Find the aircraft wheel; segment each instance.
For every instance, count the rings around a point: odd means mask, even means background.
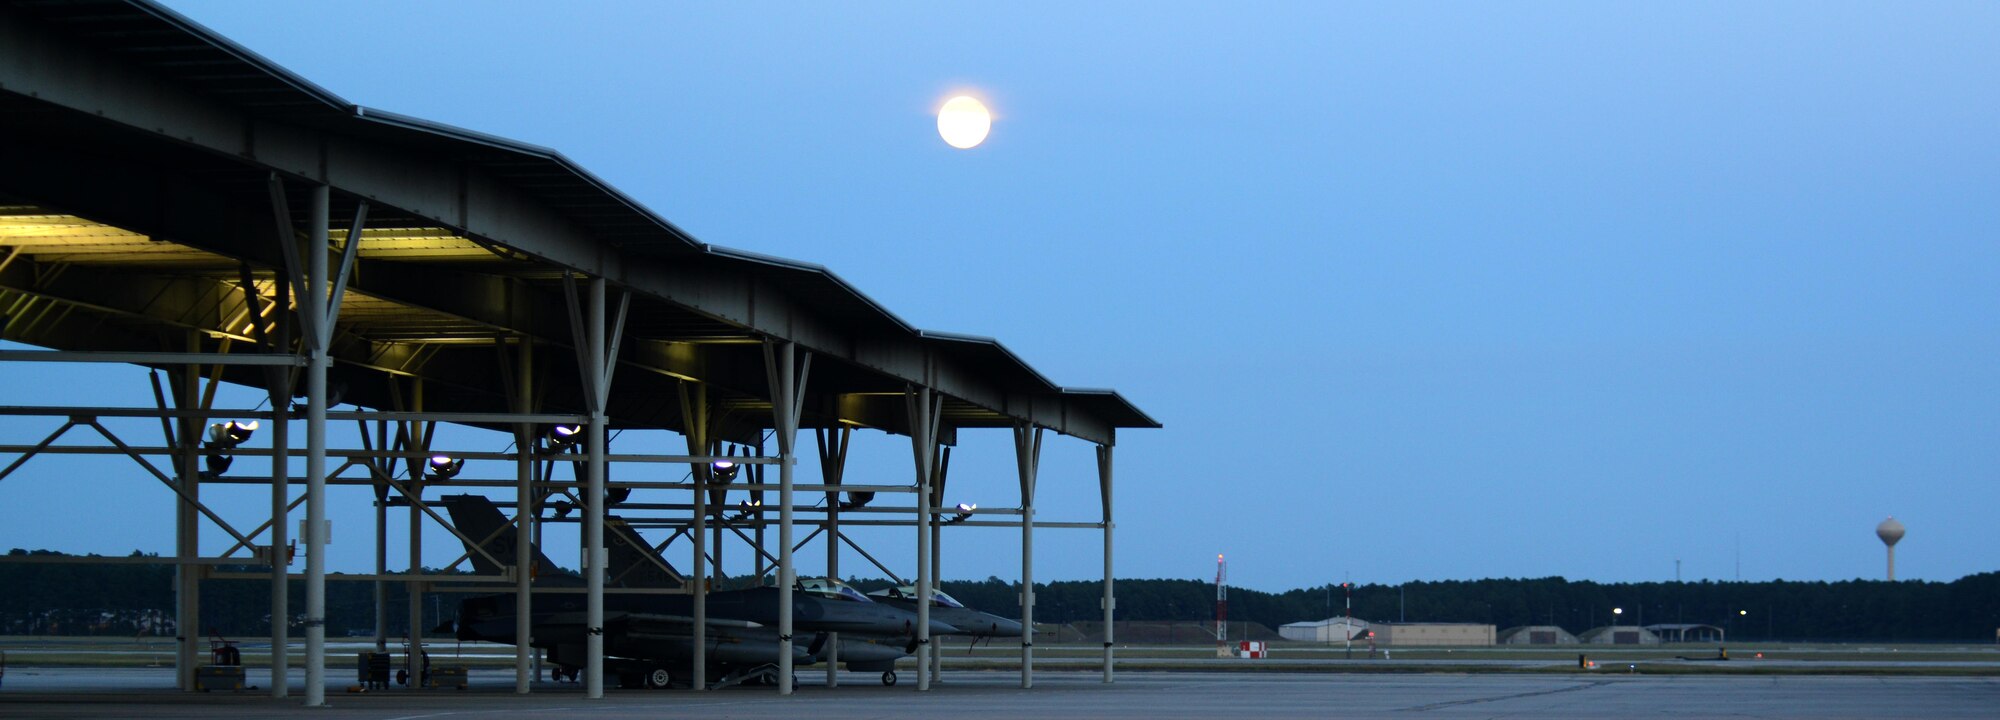
[[[651,689],[663,689],[669,687],[671,676],[669,670],[663,667],[656,667],[647,672],[645,679],[645,686]]]
[[[892,670],[883,672],[881,677],[881,681],[884,686],[896,686],[898,679],[896,672]]]

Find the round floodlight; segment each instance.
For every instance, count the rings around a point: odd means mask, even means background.
[[[224,448],[233,448],[248,440],[259,426],[256,421],[245,423],[234,421],[209,425],[208,429],[209,445]]]
[[[457,475],[462,469],[464,461],[442,454],[431,456],[428,464],[430,478],[434,480],[447,480]]]
[[[581,437],[583,429],[581,425],[566,425],[558,424],[552,426],[545,432],[546,446],[549,450],[558,451],[564,450],[575,444]]]

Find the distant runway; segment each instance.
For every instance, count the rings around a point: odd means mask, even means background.
[[[530,718],[570,712],[606,719],[700,716],[784,720],[808,717],[932,720],[943,717],[1136,718],[1180,717],[1541,718],[1667,717],[1842,718],[1992,718],[2000,706],[2000,678],[1776,676],[1744,677],[1622,675],[1561,677],[1538,675],[1344,674],[1125,672],[1114,685],[1102,685],[1096,673],[1043,672],[1034,690],[1020,690],[1014,672],[951,671],[930,693],[917,694],[907,673],[903,686],[883,688],[869,674],[847,674],[837,690],[820,686],[823,673],[802,671],[800,691],[787,699],[769,688],[734,688],[715,692],[611,690],[604,701],[585,701],[576,685],[541,685],[530,697],[513,696],[510,671],[475,671],[472,691],[391,691],[357,695],[344,693],[348,674],[338,673],[328,695],[332,708],[310,712],[310,717],[415,720],[434,718]],[[306,713],[298,697],[275,701],[260,693],[183,694],[171,691],[172,671],[157,669],[10,669],[0,690],[0,718],[244,718]]]

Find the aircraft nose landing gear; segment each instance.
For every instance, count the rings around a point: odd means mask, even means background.
[[[881,681],[884,686],[895,686],[899,678],[894,670],[884,672],[881,676]]]

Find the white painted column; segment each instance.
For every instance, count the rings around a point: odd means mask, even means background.
[[[930,530],[931,542],[930,572],[934,585],[942,586],[942,526],[936,513],[945,507],[945,493],[949,469],[950,447],[934,446],[930,507],[933,511]],[[929,673],[932,682],[941,682],[943,648],[937,647],[930,654],[930,661],[925,672]]]
[[[933,577],[931,577],[930,548],[931,485],[938,417],[937,400],[929,387],[910,390],[905,399],[912,438],[918,484],[917,501],[917,582],[916,613],[918,692],[927,692],[930,688],[929,660],[932,650],[929,629]]]
[[[584,543],[588,566],[585,570],[587,599],[586,608],[586,698],[602,699],[604,688],[604,593],[606,556],[603,537],[606,461],[605,365],[606,356],[605,281],[602,277],[592,277],[589,288],[588,315],[585,328],[587,335],[586,391],[593,395],[587,427],[587,445],[588,453]]]
[[[816,430],[823,484],[838,487],[843,480],[848,444],[851,437],[851,428],[843,426],[833,429]],[[839,523],[840,493],[836,490],[826,493],[827,516],[826,541],[828,576],[839,579],[839,554],[840,536]],[[825,648],[826,687],[838,687],[839,633],[829,633]]]
[[[326,509],[325,505],[326,411],[327,374],[331,364],[327,345],[331,336],[327,306],[328,269],[327,262],[330,191],[327,185],[314,185],[310,192],[307,295],[303,299],[306,313],[311,316],[308,364],[306,370],[307,400],[307,527],[301,539],[306,546],[306,707],[325,706],[325,581]]]
[[[780,695],[790,695],[793,691],[794,588],[796,573],[793,550],[794,498],[794,470],[796,463],[796,434],[803,402],[805,378],[810,368],[811,353],[804,353],[802,370],[795,343],[787,341],[767,342],[764,347],[774,414],[774,435],[778,446],[780,485],[778,501],[780,506],[778,573],[779,599],[779,634],[780,638],[778,684]]]
[[[1035,603],[1033,565],[1033,526],[1035,515],[1035,494],[1043,429],[1022,424],[1014,428],[1021,496],[1021,534],[1022,562],[1021,621],[1023,626],[1021,652],[1021,688],[1033,687],[1033,642],[1034,636],[1033,611]]]
[[[710,581],[708,575],[706,521],[708,513],[708,479],[712,471],[712,464],[695,462],[692,467],[693,491],[691,538],[693,555],[689,580],[692,585],[692,635],[691,688],[704,692],[707,688],[707,669],[706,596]],[[700,456],[708,453],[707,421],[708,416],[706,384],[682,382],[678,385],[683,417],[683,429],[689,455]]]
[[[1113,445],[1098,445],[1096,451],[1102,506],[1103,540],[1103,592],[1101,601],[1103,616],[1103,655],[1102,680],[1105,684],[1114,682],[1114,623],[1116,603],[1114,592],[1113,547]]]

